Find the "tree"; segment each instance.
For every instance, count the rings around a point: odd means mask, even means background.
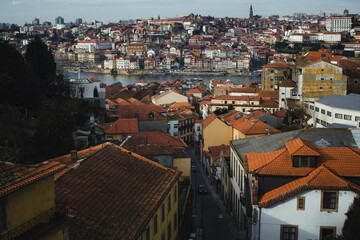
[[[38,120],[37,129],[36,136],[35,134],[38,153],[45,159],[38,159],[43,160],[68,153],[73,149],[73,141],[72,134],[75,128],[73,115],[71,109],[71,102],[63,101],[56,101],[47,101],[42,104],[41,112]]]
[[[24,59],[20,53],[11,45],[6,43],[0,43],[0,103],[6,102],[12,105],[18,106],[22,106],[28,104],[32,98],[31,91],[28,91],[30,84],[28,81],[28,76]]]
[[[30,80],[33,87],[34,95],[38,95],[41,101],[43,100],[51,94],[50,89],[50,85],[53,84],[56,79],[56,64],[53,56],[51,52],[42,40],[38,36],[34,40],[29,43],[25,57],[26,62]]]
[[[358,239],[360,235],[360,197],[358,196],[356,197],[355,197],[353,202],[348,211],[346,214],[347,218],[345,221],[342,231],[342,236],[341,234],[340,239],[345,240],[349,240]]]

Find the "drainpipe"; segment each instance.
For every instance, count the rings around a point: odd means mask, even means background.
[[[259,208],[259,212],[258,225],[259,225],[258,228],[258,240],[260,240],[260,236],[261,224],[260,225],[261,221],[261,208]]]

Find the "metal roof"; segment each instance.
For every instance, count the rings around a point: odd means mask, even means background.
[[[313,129],[305,129],[292,131],[281,133],[262,136],[253,138],[243,139],[236,140],[231,142],[237,153],[241,158],[245,154],[251,152],[268,152],[278,150],[285,147],[285,142],[301,137],[301,138],[312,142],[313,143],[324,140],[330,144],[334,147],[356,147],[360,146],[353,135],[351,130],[343,129],[321,128],[315,128]],[[359,144],[360,142],[360,131],[359,133]]]
[[[360,111],[360,94],[352,94],[354,93],[347,95],[343,95],[333,94],[322,98],[316,101],[316,103],[320,103],[331,107],[337,108],[341,108],[351,110]]]

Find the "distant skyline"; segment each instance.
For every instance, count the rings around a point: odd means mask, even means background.
[[[93,20],[115,22],[119,22],[119,20],[156,18],[159,14],[161,18],[180,17],[185,16],[191,13],[198,14],[206,16],[210,15],[216,17],[233,17],[244,18],[249,16],[249,6],[253,5],[254,15],[268,16],[273,15],[292,15],[296,12],[311,14],[319,14],[321,10],[328,15],[332,13],[342,14],[345,9],[348,9],[350,14],[356,14],[360,13],[360,0],[346,0],[340,1],[336,0],[318,1],[305,0],[301,1],[295,1],[275,0],[271,1],[265,0],[246,1],[242,0],[184,0],[180,1],[166,0],[58,0],[0,0],[0,22],[7,23],[14,23],[22,26],[26,22],[30,24],[35,17],[39,19],[41,24],[45,21],[49,21],[53,24],[56,17],[62,16],[66,23],[75,22],[75,18],[82,18],[84,23]]]

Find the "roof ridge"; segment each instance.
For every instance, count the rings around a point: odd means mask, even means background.
[[[162,168],[166,170],[169,170],[173,172],[177,172],[176,171],[170,168],[168,168],[158,163],[153,161],[138,154],[134,152],[128,150],[115,144],[113,144],[110,146],[117,148],[117,149],[123,151],[121,152],[126,152],[131,154],[131,155],[136,157],[149,163],[158,167]]]

